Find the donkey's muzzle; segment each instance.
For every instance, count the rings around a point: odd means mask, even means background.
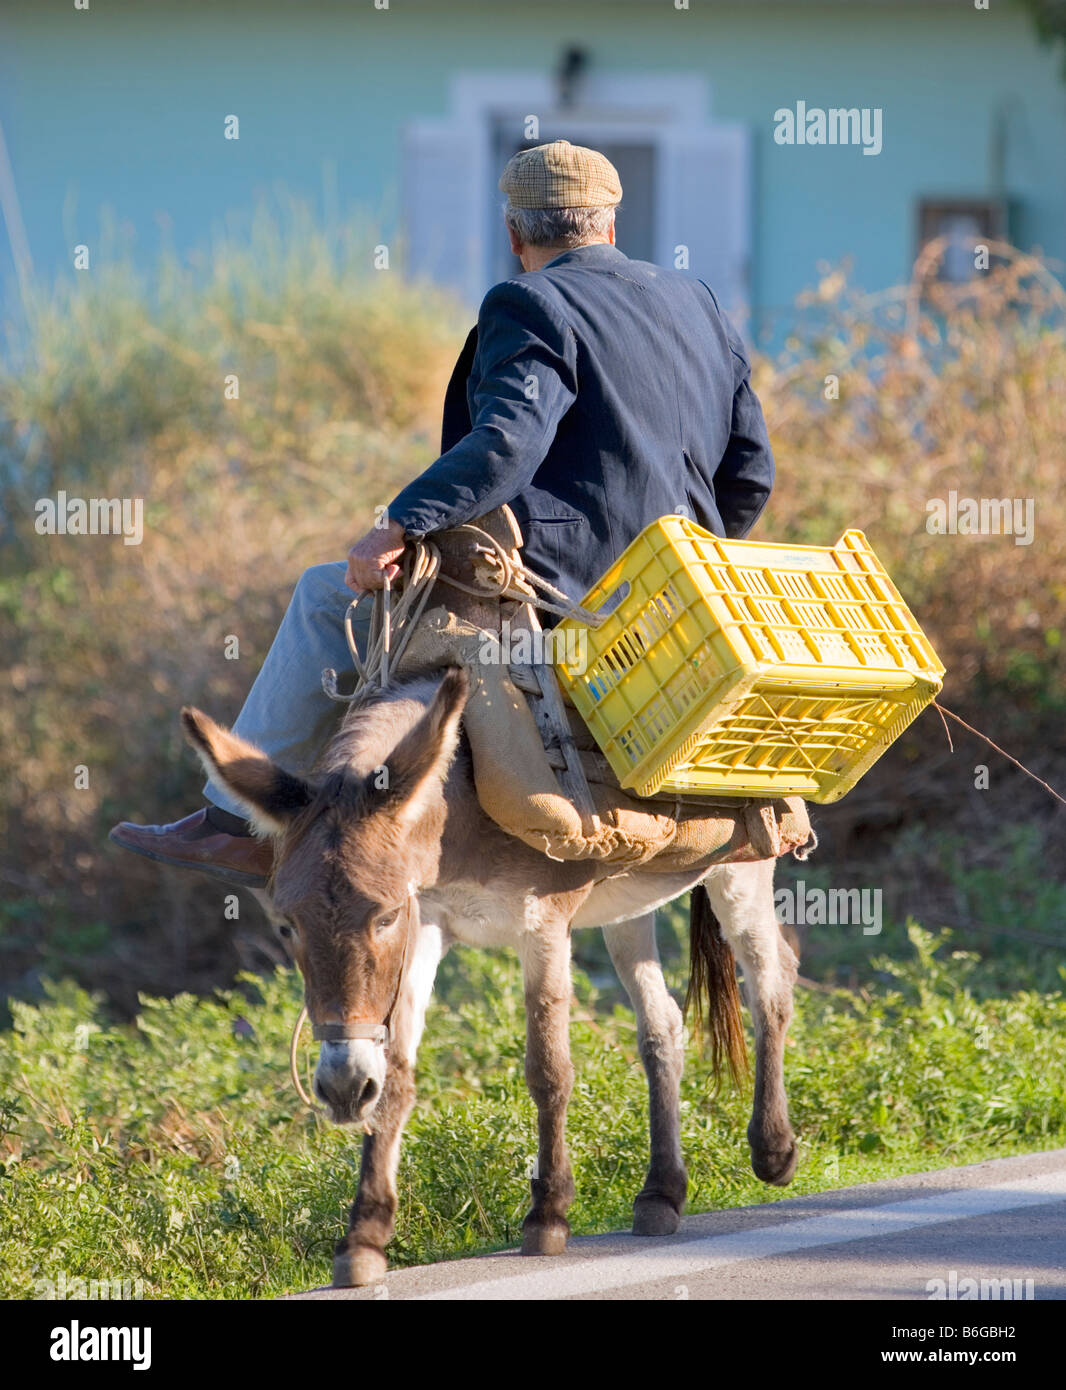
[[[369,1038],[322,1042],[314,1075],[314,1091],[316,1096],[329,1110],[331,1119],[337,1124],[356,1124],[368,1119],[379,1099],[385,1080],[386,1058],[384,1049]]]

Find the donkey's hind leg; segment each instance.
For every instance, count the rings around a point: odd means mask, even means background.
[[[572,989],[570,971],[570,941],[567,921],[544,920],[537,931],[526,932],[518,946],[523,970],[527,1023],[526,1080],[538,1111],[538,1144],[537,1167],[531,1181],[532,1208],[523,1222],[523,1255],[556,1255],[564,1252],[570,1229],[566,1216],[574,1195],[574,1184],[565,1138],[565,1118],[574,1077],[569,1048],[569,1014]]]
[[[775,916],[773,898],[774,859],[720,866],[703,881],[723,936],[739,960],[743,973],[744,993],[755,1027],[756,1065],[753,1112],[748,1131],[753,1171],[763,1182],[786,1186],[794,1175],[798,1153],[788,1113],[783,1070],[784,1047],[793,1009],[793,988],[799,961],[783,936]]]
[[[606,944],[615,968],[635,1011],[638,1030],[638,1044],[649,1087],[650,1163],[645,1183],[634,1203],[633,1234],[645,1236],[670,1235],[678,1230],[687,1190],[687,1176],[680,1143],[680,1082],[683,1064],[682,1018],[680,1009],[666,987],[657,948],[654,911],[636,918],[603,928]]]

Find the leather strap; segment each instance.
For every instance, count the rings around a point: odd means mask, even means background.
[[[381,1046],[387,1046],[389,1039],[389,1027],[383,1023],[327,1023],[313,1025],[312,1036],[315,1041],[338,1041],[358,1039],[367,1039]]]

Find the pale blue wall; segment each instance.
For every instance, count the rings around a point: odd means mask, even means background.
[[[101,0],[81,14],[66,0],[0,5],[5,33],[0,59],[0,106],[33,258],[46,271],[67,263],[73,243],[94,240],[103,203],[132,226],[145,256],[158,245],[157,213],[167,213],[179,249],[206,242],[211,223],[277,182],[321,200],[325,166],[335,163],[341,207],[357,204],[388,228],[396,214],[400,128],[407,118],[444,114],[448,75],[461,68],[554,66],[563,44],[578,43],[605,69],[704,71],[712,81],[714,115],[750,122],[756,138],[754,303],[765,312],[787,304],[816,277],[816,263],[852,257],[857,281],[874,290],[905,277],[913,249],[916,196],[988,194],[990,133],[995,109],[1010,107],[1005,182],[1022,209],[1016,238],[1066,262],[1066,88],[1058,78],[1058,55],[1037,45],[1026,17],[1003,0],[981,13],[964,0],[879,3],[700,3],[681,13],[667,3],[488,3],[394,0],[388,12],[375,11],[368,0],[183,4]],[[801,97],[810,105],[883,106],[885,151],[872,159],[851,148],[787,148],[772,142],[773,111]],[[239,144],[222,140],[222,119],[232,111],[242,118]],[[0,270],[11,265],[5,237]]]

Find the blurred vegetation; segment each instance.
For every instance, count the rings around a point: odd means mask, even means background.
[[[131,1009],[141,988],[165,991],[227,983],[239,967],[271,967],[277,956],[252,900],[241,902],[250,924],[225,922],[220,885],[191,881],[107,845],[106,832],[117,819],[171,820],[201,805],[199,775],[178,734],[177,710],[192,700],[227,721],[236,716],[303,567],[342,557],[382,504],[438,453],[440,402],[466,317],[438,293],[404,285],[395,273],[368,274],[359,238],[328,239],[297,204],[283,221],[262,212],[245,242],[221,242],[185,267],[166,256],[150,282],[124,261],[26,292],[25,319],[9,322],[5,365],[0,376],[0,661],[15,696],[0,709],[1,805],[2,991],[33,992],[39,973],[73,973]],[[126,546],[119,537],[40,536],[34,531],[35,502],[63,489],[71,496],[144,497],[145,533],[141,546]],[[239,399],[224,398],[229,374],[238,378]],[[239,638],[239,660],[225,658],[229,635]],[[88,789],[74,789],[78,765],[88,768]]]
[[[1021,0],[1022,7],[1028,11],[1038,36],[1043,43],[1057,49],[1060,59],[1060,76],[1066,82],[1066,0]]]
[[[73,977],[130,1015],[142,990],[161,995],[229,985],[238,970],[271,970],[281,958],[254,902],[242,895],[238,922],[225,918],[225,887],[121,853],[104,838],[116,819],[171,820],[200,805],[198,767],[178,736],[177,708],[193,701],[223,720],[236,716],[300,571],[339,557],[401,485],[435,457],[444,383],[470,324],[463,308],[393,272],[368,272],[367,238],[326,236],[298,205],[281,218],[261,212],[247,237],[224,239],[183,263],[166,255],[149,278],[117,254],[87,273],[26,287],[22,309],[9,313],[0,386],[0,662],[11,697],[0,705],[0,996],[35,997],[44,977]],[[999,246],[991,270],[962,288],[938,280],[936,247],[920,264],[913,284],[871,298],[851,289],[844,271],[830,268],[802,303],[785,350],[754,364],[778,459],[778,485],[756,535],[825,545],[851,525],[866,531],[949,668],[944,700],[1052,782],[1062,784],[1066,741],[1062,449],[1066,428],[1066,334],[1063,290],[1038,261]],[[912,911],[931,926],[953,925],[966,945],[1022,966],[1062,955],[1064,815],[1041,790],[960,730],[952,755],[935,714],[926,714],[841,805],[813,810],[822,845],[809,870],[838,886],[883,886],[894,932]],[[58,494],[145,498],[145,540],[37,535],[35,501]],[[1037,530],[1031,547],[1004,536],[935,536],[926,532],[927,502],[956,489],[961,497],[1033,497]],[[829,927],[809,940],[806,969],[832,980],[869,968],[870,938],[844,961]],[[590,933],[579,942],[579,959],[599,978],[603,952]],[[989,764],[990,790],[975,790],[975,764]],[[225,659],[227,636],[239,638],[240,660]],[[75,767],[88,768],[88,789],[75,789]],[[224,396],[229,375],[239,378],[239,400]],[[1003,969],[1004,986],[1032,982]]]
[[[141,1280],[146,1298],[265,1297],[330,1281],[332,1245],[343,1232],[358,1173],[358,1139],[306,1112],[290,1086],[286,1062],[288,1033],[300,993],[292,972],[280,972],[211,998],[144,999],[133,1024],[116,1024],[106,1008],[70,983],[50,988],[46,1003],[15,1005],[15,1027],[0,1054],[0,1297],[33,1297],[42,1279]],[[792,1116],[803,1139],[801,1164],[791,1191],[801,1193],[1066,1143],[1066,1001],[1060,992],[1019,991],[986,1000],[972,986],[977,960],[911,924],[901,958],[874,961],[881,981],[875,993],[800,992],[786,1060]],[[418,1065],[420,1097],[408,1129],[400,1168],[398,1228],[389,1256],[395,1267],[514,1243],[527,1205],[535,1119],[523,1076],[522,991],[515,956],[462,951],[445,959]],[[578,973],[572,1044],[577,1076],[568,1125],[577,1189],[572,1221],[576,1233],[627,1227],[647,1161],[646,1091],[631,1013],[609,1003]],[[690,1048],[683,1087],[682,1136],[689,1169],[691,1211],[776,1200],[782,1194],[752,1177],[744,1135],[751,1089],[710,1098],[708,1070]],[[676,968],[669,983],[683,989],[683,969]]]
[[[761,533],[822,544],[850,525],[864,530],[948,667],[942,701],[1066,794],[1066,568],[1061,561],[1066,509],[1061,443],[1066,425],[1066,293],[1040,260],[993,241],[990,270],[959,286],[939,278],[948,241],[929,243],[908,285],[870,296],[850,288],[845,270],[826,267],[822,281],[801,301],[794,331],[779,358],[758,363],[755,375],[779,461],[778,480]],[[809,865],[783,865],[779,879],[880,888],[895,932],[911,912],[931,926],[949,926],[999,966],[1004,986],[1047,979],[1066,949],[1066,813],[1051,797],[982,742],[952,724],[953,753],[935,711],[923,716],[840,804],[812,811],[821,846]],[[937,535],[927,531],[928,503],[953,491],[961,498],[1032,498],[1035,523],[1032,545],[1019,545],[1008,535]],[[806,934],[805,963],[814,975],[831,966],[842,929],[820,928]]]

